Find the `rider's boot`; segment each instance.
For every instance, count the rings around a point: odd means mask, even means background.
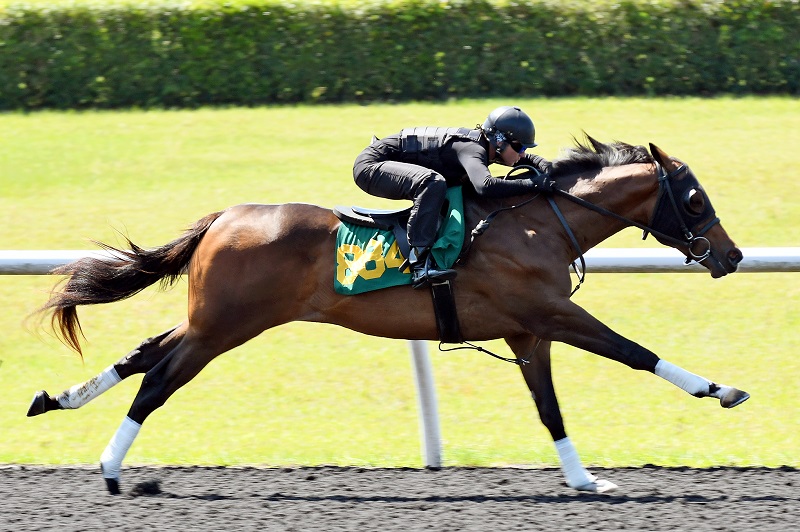
[[[452,269],[441,269],[437,267],[430,252],[430,248],[412,247],[409,256],[409,262],[412,273],[412,284],[413,288],[422,288],[428,286],[433,283],[448,281],[454,279],[458,273]]]

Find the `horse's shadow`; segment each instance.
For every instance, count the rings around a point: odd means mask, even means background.
[[[726,495],[710,496],[687,494],[678,496],[670,495],[648,494],[637,495],[608,493],[602,494],[583,492],[568,493],[556,495],[453,495],[445,496],[347,495],[336,494],[324,495],[304,495],[275,492],[271,494],[222,495],[217,493],[195,494],[178,494],[152,489],[153,483],[148,481],[149,488],[142,489],[141,483],[128,494],[135,497],[161,497],[173,499],[206,501],[235,500],[245,497],[250,501],[315,503],[323,502],[349,504],[353,503],[388,504],[423,504],[474,503],[478,504],[497,503],[573,504],[578,500],[613,505],[632,503],[637,504],[651,504],[680,502],[686,504],[703,504],[741,502],[785,502],[793,499],[779,496],[745,497],[732,498]]]

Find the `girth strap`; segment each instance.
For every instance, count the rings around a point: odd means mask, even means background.
[[[463,343],[463,337],[461,333],[455,303],[451,281],[445,281],[431,284],[431,293],[440,341],[446,343]]]

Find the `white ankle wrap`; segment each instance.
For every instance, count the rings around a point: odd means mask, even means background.
[[[569,436],[554,442],[557,451],[561,462],[561,468],[566,480],[568,486],[574,488],[587,485],[595,481],[596,477],[587,471],[582,465],[576,449],[569,438]]]
[[[112,365],[96,376],[82,384],[73,386],[68,390],[56,397],[56,399],[63,409],[74,409],[79,408],[120,382],[122,381],[117,372]]]
[[[126,454],[139,432],[141,425],[130,418],[126,416],[121,425],[108,444],[101,456],[101,464],[104,478],[115,479],[119,479],[122,462]]]
[[[655,367],[655,374],[660,377],[668,381],[694,396],[708,396],[710,382],[704,378],[687,371],[664,360],[659,360]]]

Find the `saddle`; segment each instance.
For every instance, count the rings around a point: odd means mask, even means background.
[[[335,206],[332,211],[340,220],[364,227],[368,227],[387,231],[391,231],[404,258],[408,258],[410,251],[407,235],[407,226],[411,208],[396,210],[389,210],[371,209],[355,206]]]
[[[407,236],[407,226],[411,208],[392,210],[371,209],[355,206],[334,206],[333,213],[344,223],[389,232],[394,236],[397,248],[405,261],[399,267],[400,272],[405,269],[410,251],[410,247]],[[450,281],[431,283],[431,292],[440,340],[447,343],[462,343],[463,341],[458,320],[453,293],[453,287]],[[442,228],[453,216],[453,212],[457,212],[460,219],[460,235],[455,251],[456,258],[460,253],[464,243],[463,220],[463,202],[460,187],[454,187],[448,191],[448,199],[440,221]],[[453,255],[453,242],[450,246],[450,254]],[[442,260],[437,258],[438,263],[447,264]]]

